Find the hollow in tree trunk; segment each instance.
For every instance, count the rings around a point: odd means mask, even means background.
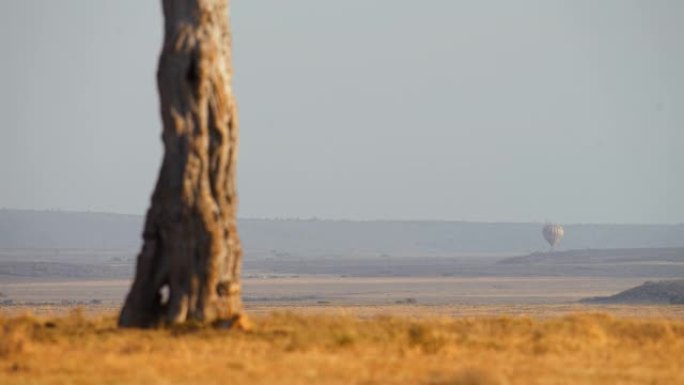
[[[236,107],[232,90],[231,39],[228,20],[228,0],[162,0],[165,22],[164,39],[157,76],[163,126],[164,158],[143,229],[144,244],[138,258],[135,279],[120,315],[119,325],[125,327],[153,327],[164,323],[171,324],[192,320],[207,322],[222,321],[225,325],[243,321],[239,276],[241,260],[241,247],[236,226],[236,195],[235,178],[238,138]]]

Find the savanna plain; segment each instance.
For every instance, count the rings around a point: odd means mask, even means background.
[[[654,316],[637,308],[618,308],[620,315],[602,312],[547,313],[543,305],[527,307],[528,315],[506,315],[449,317],[431,313],[423,306],[402,306],[391,311],[376,308],[361,314],[356,307],[327,308],[314,312],[262,309],[252,314],[249,330],[221,330],[195,325],[151,331],[117,329],[114,314],[85,313],[77,308],[62,316],[5,315],[0,319],[0,384],[198,384],[248,383],[253,384],[621,384],[684,384],[684,322],[676,307],[669,313],[660,308]]]
[[[624,242],[629,248],[576,249],[553,253],[489,252],[462,253],[427,239],[429,247],[391,250],[385,245],[347,248],[342,240],[334,255],[289,244],[258,248],[259,240],[246,231],[249,245],[243,275],[243,296],[249,321],[245,329],[218,329],[194,324],[151,330],[119,329],[116,325],[117,312],[130,284],[135,248],[80,248],[51,245],[39,249],[11,245],[0,251],[0,384],[404,384],[433,385],[614,384],[684,384],[684,293],[658,283],[680,279],[684,274],[684,247],[642,248]],[[311,226],[313,230],[342,224],[298,222],[273,225],[286,227]],[[264,244],[273,245],[280,228]]]

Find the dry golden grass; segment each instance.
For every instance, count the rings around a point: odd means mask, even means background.
[[[77,311],[68,316],[56,318],[0,317],[0,384],[360,384],[490,385],[543,384],[684,384],[684,321],[675,319],[645,319],[621,318],[599,313],[585,313],[545,319],[523,317],[421,318],[382,316],[363,318],[347,315],[300,315],[284,312],[255,317],[253,330],[249,332],[218,330],[194,326],[150,331],[116,329],[113,317],[86,317]]]

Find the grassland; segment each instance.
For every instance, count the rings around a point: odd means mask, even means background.
[[[114,316],[86,316],[77,310],[66,316],[48,318],[10,315],[0,316],[0,384],[285,384],[423,384],[427,385],[582,384],[684,384],[684,321],[680,318],[640,318],[616,316],[603,313],[582,313],[544,318],[520,316],[428,317],[339,314],[308,314],[285,312],[253,315],[251,331],[218,330],[196,326],[149,331],[116,329]]]

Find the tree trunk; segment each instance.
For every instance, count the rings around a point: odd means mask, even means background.
[[[236,226],[236,197],[235,178],[238,138],[236,107],[232,89],[231,39],[228,20],[228,0],[162,0],[165,19],[164,41],[157,76],[163,126],[164,158],[148,212],[143,232],[144,243],[138,259],[135,279],[119,318],[119,325],[125,327],[154,327],[163,323],[173,324],[191,320],[206,322],[222,321],[225,326],[243,320],[239,276],[241,261],[241,247]]]

